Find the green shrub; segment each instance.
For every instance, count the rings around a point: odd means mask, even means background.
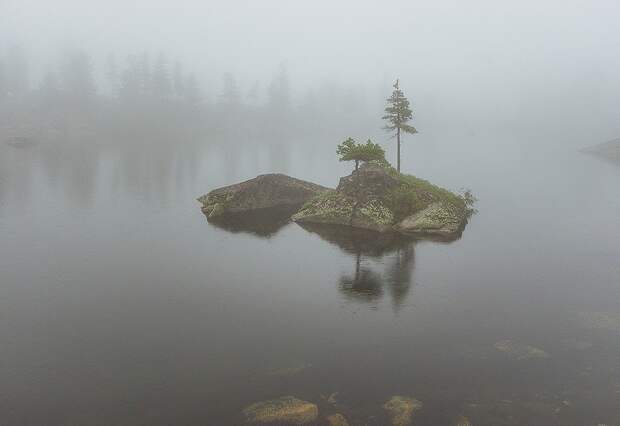
[[[401,186],[391,191],[388,195],[386,201],[387,204],[393,212],[395,220],[399,221],[419,210],[424,207],[420,206],[422,204],[414,188],[406,185],[401,185]]]

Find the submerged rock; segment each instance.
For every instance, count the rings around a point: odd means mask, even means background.
[[[468,418],[466,416],[460,415],[457,419],[455,423],[455,426],[472,426],[472,424]]]
[[[328,424],[331,426],[348,426],[349,424],[346,419],[342,414],[336,413],[338,414],[334,414],[327,417]]]
[[[305,424],[316,421],[318,414],[318,408],[315,404],[301,400],[291,396],[286,396],[275,399],[256,403],[249,406],[243,410],[246,420],[251,423],[300,424]]]
[[[579,318],[580,322],[584,327],[592,329],[599,329],[611,331],[620,331],[620,313],[608,312],[579,312]]]
[[[312,367],[313,364],[301,363],[299,364],[295,364],[284,367],[271,369],[266,372],[266,376],[290,376],[295,375],[299,373]]]
[[[468,405],[463,408],[467,411],[468,418],[472,419],[469,424],[500,425],[557,425],[574,424],[574,418],[569,421],[563,421],[557,416],[561,412],[557,409],[563,406],[561,401],[554,397],[548,398],[540,397],[542,398],[531,400],[489,400],[466,404]]]
[[[416,399],[406,396],[393,396],[382,406],[387,411],[393,426],[403,426],[411,424],[414,412],[417,411],[423,407],[423,403]]]
[[[454,207],[446,203],[436,202],[431,204],[424,209],[404,219],[395,226],[398,231],[408,234],[429,234],[441,236],[449,236],[458,234],[464,224],[464,218]]]
[[[321,398],[325,400],[328,403],[334,405],[337,403],[337,399],[336,398],[338,394],[338,392],[333,392],[332,394],[326,395],[321,394]]]
[[[202,205],[202,211],[210,219],[233,213],[238,213],[271,208],[289,206],[300,206],[309,199],[328,190],[328,188],[281,174],[265,174],[244,182],[216,189],[197,199]]]
[[[513,357],[519,360],[531,359],[540,358],[548,358],[551,356],[542,349],[531,346],[513,342],[510,340],[503,340],[495,343],[494,346],[496,349]]]
[[[588,342],[590,341],[581,340],[577,338],[570,338],[568,339],[564,339],[562,342],[563,346],[570,350],[584,351],[592,347],[594,343]]]

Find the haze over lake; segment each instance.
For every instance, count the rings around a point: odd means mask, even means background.
[[[615,1],[490,3],[354,2],[217,1],[55,2],[10,0],[0,5],[0,343],[0,425],[246,425],[251,405],[289,395],[317,406],[318,416],[308,424],[328,425],[328,417],[339,413],[351,425],[396,425],[389,401],[409,401],[414,425],[620,425],[620,166],[578,150],[620,136],[618,89],[618,6]],[[452,241],[339,227],[299,224],[290,220],[291,211],[258,212],[221,222],[207,221],[196,198],[214,189],[270,173],[281,173],[332,188],[356,166],[339,160],[335,147],[349,137],[380,144],[389,163],[396,164],[396,143],[381,117],[397,77],[411,105],[417,134],[405,134],[401,148],[402,170],[458,194],[469,188],[478,202],[461,235]]]

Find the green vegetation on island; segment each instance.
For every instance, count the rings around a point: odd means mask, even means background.
[[[337,154],[340,156],[339,161],[355,161],[355,170],[358,170],[360,162],[366,162],[375,160],[377,161],[381,161],[385,159],[385,152],[381,146],[372,142],[369,138],[366,144],[358,144],[350,137],[337,146]]]

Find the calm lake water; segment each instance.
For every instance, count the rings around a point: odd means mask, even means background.
[[[290,395],[318,404],[321,417],[339,411],[354,425],[388,425],[384,404],[392,395],[410,395],[424,404],[414,416],[415,425],[451,425],[464,415],[475,425],[620,425],[620,166],[569,150],[548,152],[513,148],[518,140],[495,135],[469,148],[475,137],[457,143],[449,138],[405,146],[405,170],[452,189],[470,187],[480,202],[461,239],[450,243],[380,239],[329,229],[306,229],[288,222],[253,229],[242,224],[227,229],[208,224],[194,198],[214,188],[274,170],[334,187],[351,166],[336,162],[333,146],[306,143],[230,146],[209,143],[156,149],[145,144],[71,148],[40,145],[22,149],[0,144],[0,425],[241,425],[243,408],[254,402]]]

